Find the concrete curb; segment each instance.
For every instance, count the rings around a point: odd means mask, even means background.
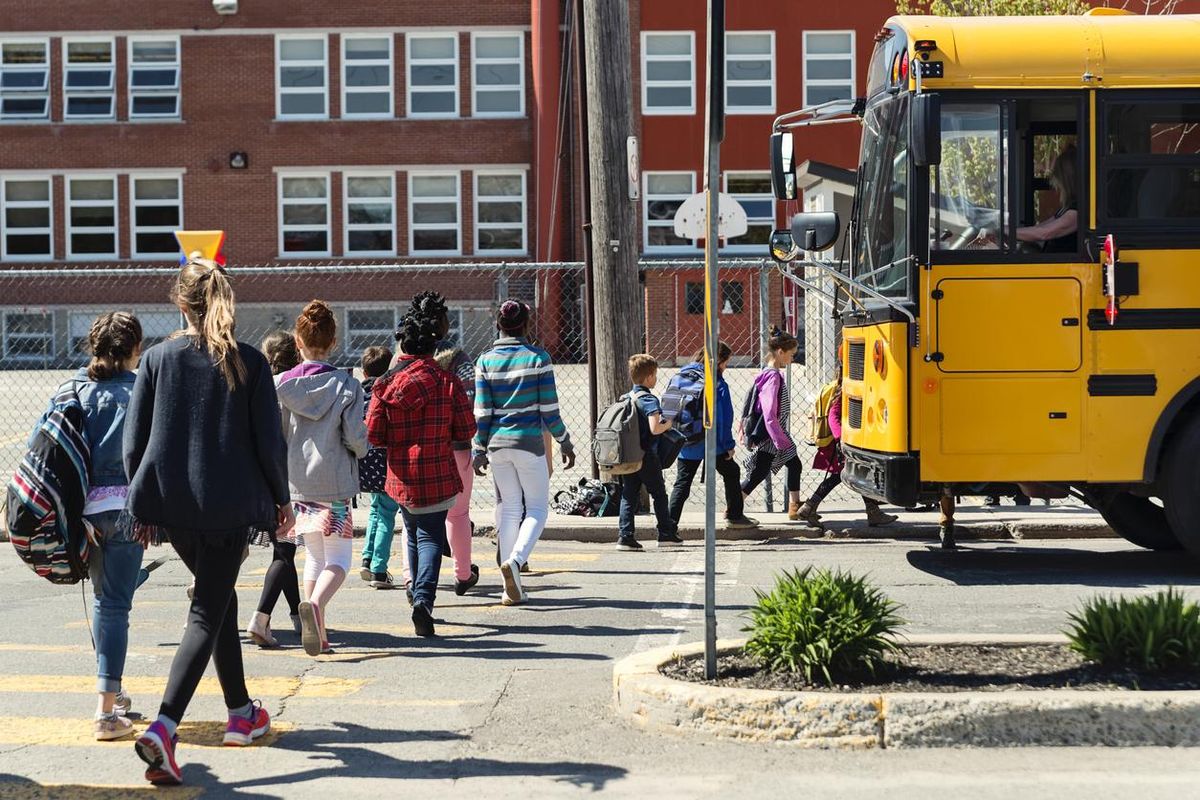
[[[701,643],[654,649],[627,657],[614,666],[614,699],[618,713],[643,729],[656,732],[782,744],[805,748],[836,748],[851,749],[986,746],[1180,746],[1200,744],[1200,691],[1157,692],[1064,690],[939,693],[855,693],[791,692],[713,687],[670,679],[658,672],[661,664],[704,651]],[[1064,642],[1061,636],[995,636],[912,636],[910,644],[986,643],[1016,646]],[[722,654],[741,648],[745,640],[721,640],[717,647]]]

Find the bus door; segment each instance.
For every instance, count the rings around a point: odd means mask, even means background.
[[[926,347],[922,430],[937,440],[921,442],[923,479],[954,475],[955,480],[1051,480],[1065,476],[1082,457],[1084,411],[1080,380],[1084,356],[1084,301],[1089,265],[1081,247],[1079,207],[1083,189],[1083,96],[1075,93],[1005,98],[976,94],[942,98],[942,161],[930,173],[930,270],[920,287],[933,319],[932,338]]]

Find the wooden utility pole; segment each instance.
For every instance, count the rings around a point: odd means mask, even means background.
[[[583,0],[585,51],[588,150],[590,166],[591,230],[594,277],[595,342],[592,354],[596,361],[598,406],[602,409],[628,390],[627,359],[640,350],[644,328],[642,295],[639,281],[635,202],[630,199],[626,138],[633,134],[632,116],[631,41],[627,0]]]

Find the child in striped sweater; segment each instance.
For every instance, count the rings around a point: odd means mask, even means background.
[[[476,475],[484,475],[489,462],[500,501],[498,534],[505,605],[518,605],[526,600],[519,573],[546,525],[549,503],[549,473],[543,429],[559,442],[563,462],[567,469],[573,467],[576,455],[560,413],[553,368],[547,352],[529,343],[526,338],[531,316],[530,307],[516,300],[507,300],[501,307],[496,324],[502,336],[477,361],[475,411],[477,425],[473,463]]]

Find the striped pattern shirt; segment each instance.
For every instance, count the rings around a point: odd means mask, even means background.
[[[564,447],[570,447],[569,435],[561,417],[553,369],[548,353],[520,338],[504,337],[497,340],[489,351],[480,356],[477,363],[475,409],[477,429],[474,445],[476,451],[493,451],[514,447],[540,456],[545,456],[544,428]]]

